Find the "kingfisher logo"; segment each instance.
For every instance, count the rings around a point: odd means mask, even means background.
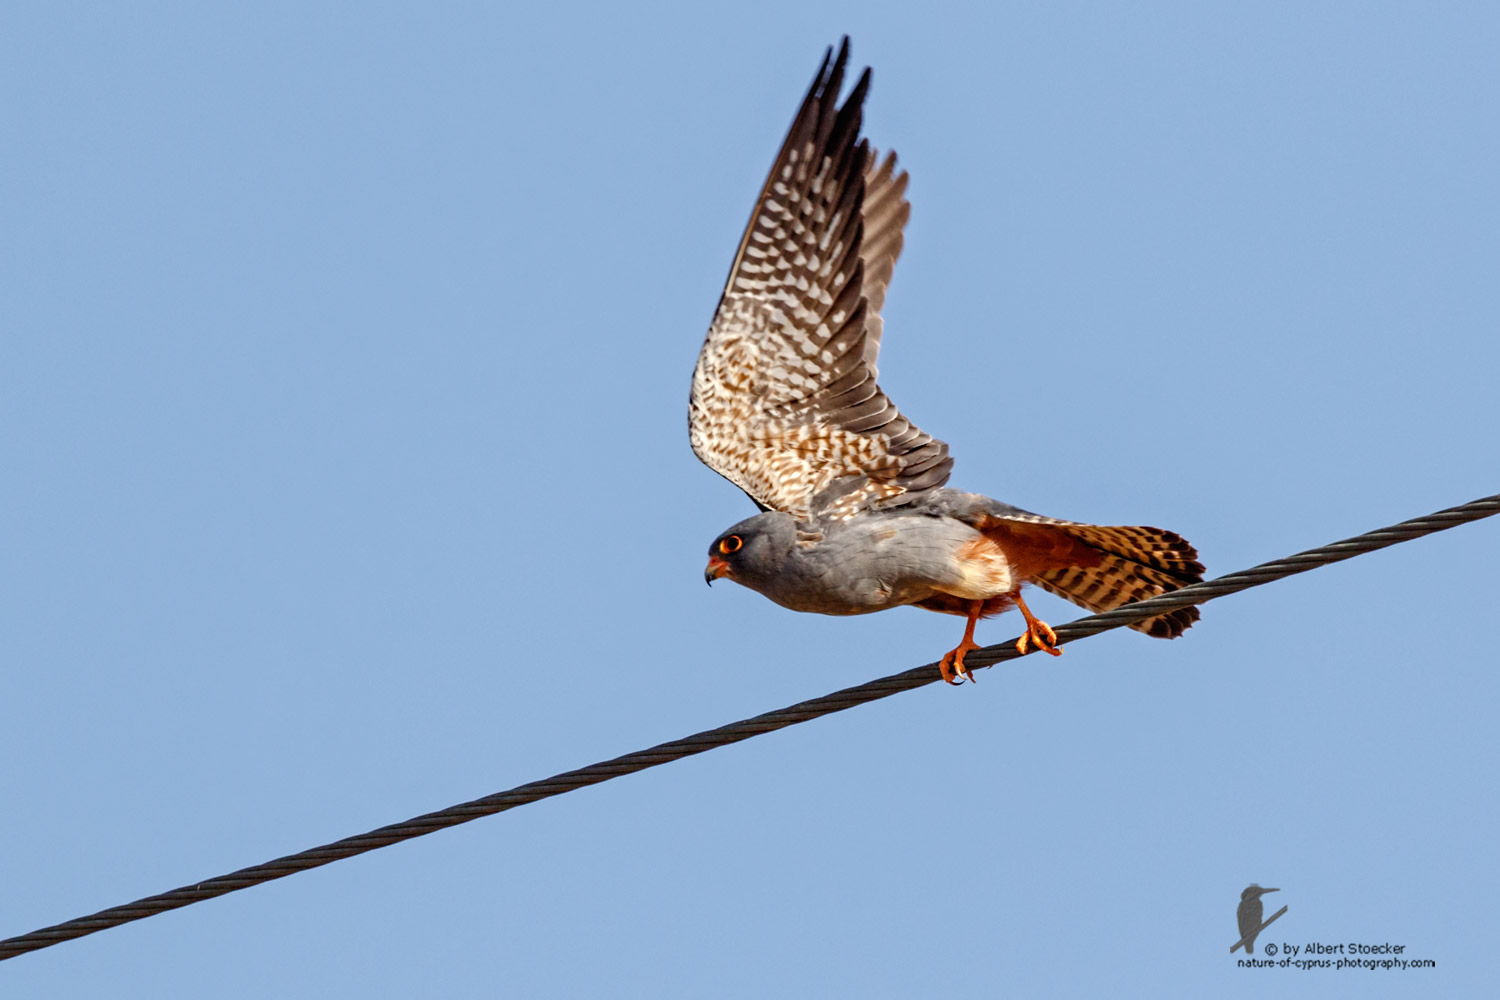
[[[1282,890],[1252,884],[1242,891],[1236,911],[1239,939],[1230,947],[1231,955],[1243,948],[1244,954],[1233,961],[1238,968],[1262,970],[1294,968],[1299,970],[1328,969],[1336,973],[1342,970],[1404,970],[1436,967],[1435,960],[1407,957],[1407,945],[1388,941],[1362,942],[1352,940],[1337,942],[1318,940],[1287,941],[1284,936],[1264,942],[1260,955],[1256,954],[1257,938],[1272,924],[1289,911],[1285,904],[1268,918],[1264,917],[1265,906],[1262,897]]]
[[[1240,938],[1230,949],[1232,953],[1243,947],[1247,955],[1254,954],[1256,937],[1269,925],[1287,912],[1288,907],[1284,905],[1273,916],[1263,921],[1264,905],[1261,898],[1264,894],[1281,891],[1276,888],[1263,888],[1253,883],[1243,890],[1236,914]]]

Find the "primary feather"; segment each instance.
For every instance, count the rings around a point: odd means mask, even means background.
[[[792,512],[800,521],[810,518],[812,498],[839,478],[863,477],[859,501],[887,498],[944,484],[952,465],[947,446],[908,422],[876,383],[876,363],[882,329],[880,310],[902,243],[909,205],[904,196],[907,174],[896,170],[894,153],[881,162],[859,133],[870,72],[863,73],[841,108],[836,105],[848,58],[847,39],[834,60],[829,52],[795,118],[751,215],[694,373],[689,423],[692,448],[704,463],[742,488],[763,508]]]

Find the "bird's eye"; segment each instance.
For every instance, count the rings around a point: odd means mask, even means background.
[[[720,541],[718,547],[721,554],[727,555],[732,554],[741,549],[743,545],[743,541],[739,535],[731,535]]]

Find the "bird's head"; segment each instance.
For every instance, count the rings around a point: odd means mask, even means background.
[[[727,578],[761,592],[775,579],[796,541],[795,519],[785,512],[771,511],[756,515],[733,526],[720,535],[710,546],[708,563],[705,572],[705,580],[711,585],[715,579]]]
[[[1263,888],[1257,885],[1253,884],[1242,891],[1242,901],[1257,898],[1266,893],[1280,891],[1276,888]]]

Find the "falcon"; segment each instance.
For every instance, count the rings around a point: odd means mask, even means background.
[[[830,47],[791,125],[744,231],[693,375],[689,416],[691,448],[704,463],[745,491],[762,512],[729,528],[711,544],[705,578],[729,578],[794,611],[853,616],[908,604],[966,618],[964,637],[938,664],[948,684],[975,679],[965,664],[977,622],[1015,606],[1027,624],[1017,650],[1060,654],[1054,630],[1033,615],[1021,594],[1030,583],[1096,613],[1201,581],[1203,570],[1193,546],[1173,532],[1141,526],[1101,526],[1040,516],[979,494],[945,488],[953,463],[948,447],[904,418],[878,385],[876,364],[883,328],[881,312],[909,214],[906,171],[898,171],[894,152],[882,158],[859,133],[871,72],[866,68],[841,106],[837,106],[849,57],[847,36],[835,57]],[[1200,617],[1190,606],[1130,626],[1155,637],[1177,638]]]

